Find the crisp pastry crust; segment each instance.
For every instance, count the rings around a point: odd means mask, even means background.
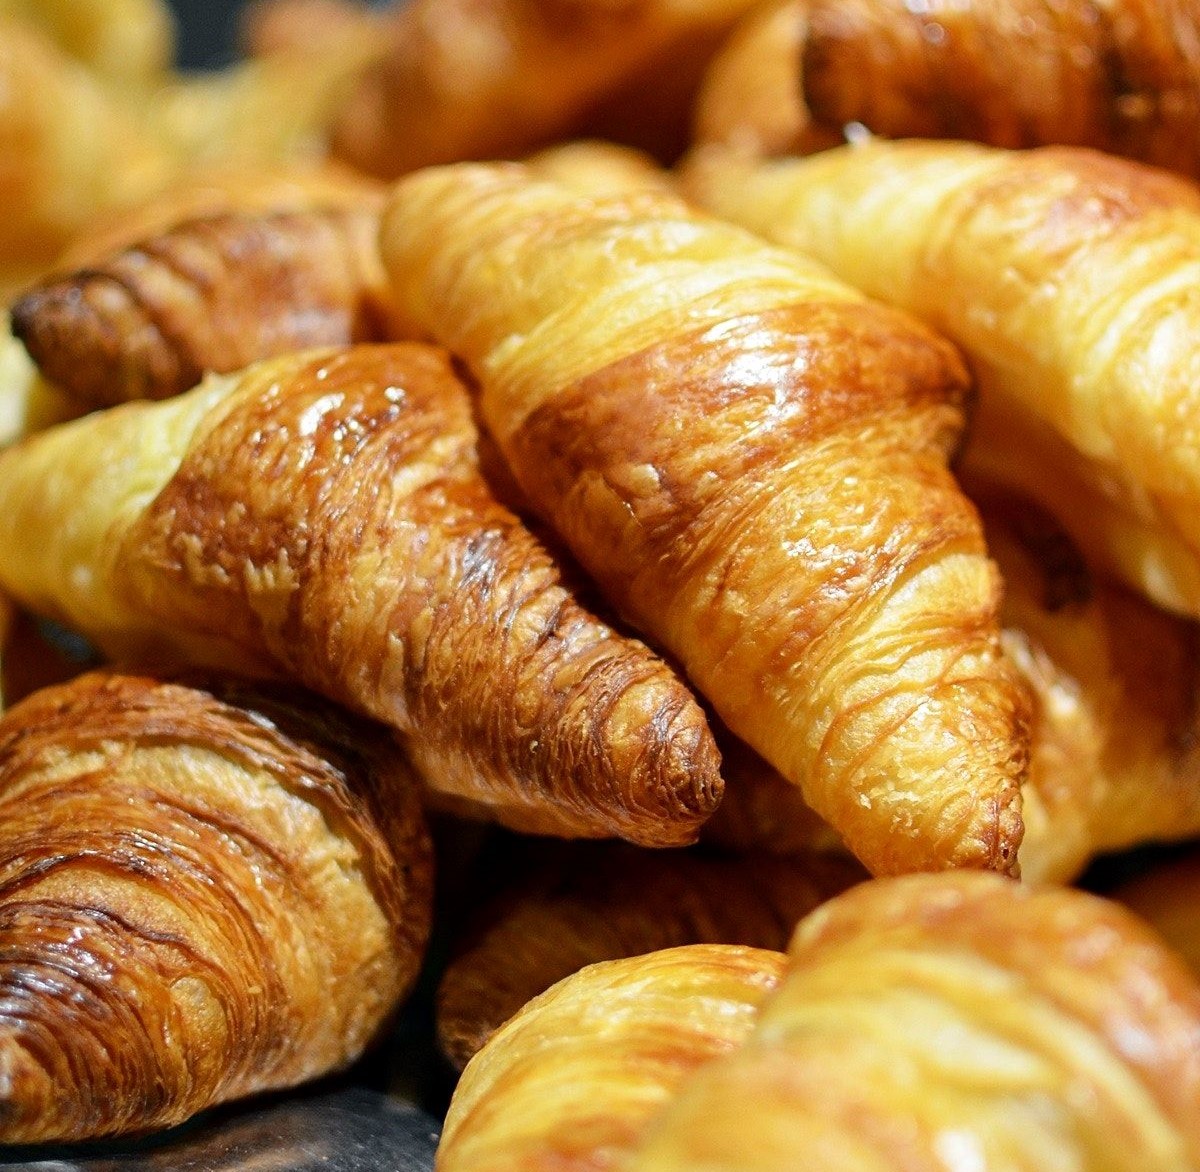
[[[899,0],[809,0],[803,49],[796,59],[810,116],[833,132],[855,122],[882,136],[969,139],[1012,148],[1057,144],[1087,146],[1194,175],[1200,174],[1200,13],[1190,0],[938,0],[915,5]]]
[[[796,922],[825,899],[867,876],[852,860],[812,855],[790,858],[725,857],[677,851],[651,852],[618,844],[579,844],[536,851],[524,842],[500,863],[509,880],[474,921],[464,946],[445,971],[437,994],[437,1029],[442,1050],[460,1070],[506,1020],[544,990],[588,965],[688,944],[727,943],[783,951]]]
[[[103,406],[135,398],[163,399],[192,388],[208,372],[232,373],[256,360],[325,345],[388,340],[387,281],[377,252],[378,209],[366,206],[261,215],[228,214],[189,221],[86,268],[46,281],[28,292],[12,306],[13,329],[45,376],[64,392],[87,406]]]
[[[623,1166],[651,1120],[691,1071],[741,1043],[752,1027],[759,1007],[780,981],[785,957],[780,953],[730,945],[699,944],[592,965],[543,993],[500,1029],[463,1072],[447,1115],[437,1158],[438,1172],[499,1172],[519,1168],[527,1172],[558,1172]]]
[[[1032,889],[991,875],[963,872],[898,878],[864,884],[825,904],[800,925],[789,951],[788,973],[743,1046],[697,1069],[649,1128],[628,1169],[782,1170],[805,1166],[875,1172],[963,1167],[1030,1169],[1192,1169],[1200,1155],[1200,988],[1179,958],[1133,916],[1108,901],[1067,889]]]
[[[701,708],[670,668],[641,643],[616,632],[577,604],[551,555],[513,514],[495,500],[479,471],[470,401],[443,351],[411,343],[308,353],[268,361],[160,404],[129,403],[41,435],[0,456],[0,582],[34,609],[56,614],[115,654],[153,661],[156,656],[290,676],[397,729],[422,777],[439,794],[468,801],[516,829],[572,836],[622,836],[654,846],[687,843],[720,799],[719,758]]]
[[[0,923],[0,1067],[3,1071],[2,1142],[71,1141],[169,1126],[217,1102],[298,1082],[348,1065],[375,1036],[416,976],[429,926],[431,856],[414,780],[394,747],[381,735],[295,693],[263,691],[232,682],[181,683],[97,672],[33,695],[0,720]]]
[[[1200,269],[1200,194],[1191,183],[1130,162],[1070,147],[1008,153],[966,143],[874,142],[756,167],[713,153],[690,168],[688,190],[709,207],[770,237],[815,254],[865,291],[917,314],[955,340],[969,357],[982,390],[971,462],[991,476],[1033,495],[1062,520],[1091,561],[1110,569],[1169,608],[1200,615],[1200,442],[1193,337],[1200,322],[1195,276]]]
[[[424,170],[397,185],[380,237],[400,311],[467,360],[482,386],[482,411],[521,488],[621,612],[675,655],[725,723],[795,784],[874,873],[959,865],[1014,870],[1021,832],[1019,788],[1027,750],[1024,697],[998,647],[998,577],[985,555],[977,517],[945,467],[962,423],[965,374],[953,349],[909,319],[869,302],[824,270],[655,193],[597,199],[531,180],[517,164]]]

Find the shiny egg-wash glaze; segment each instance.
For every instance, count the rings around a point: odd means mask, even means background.
[[[376,1035],[416,976],[430,922],[431,856],[415,782],[395,747],[377,731],[342,718],[314,698],[231,683],[187,683],[96,673],[35,694],[0,720],[0,1142],[69,1141],[165,1127],[231,1098],[299,1082],[348,1065]]]
[[[872,303],[819,268],[658,194],[586,199],[502,163],[430,169],[401,181],[385,214],[382,241],[399,308],[467,360],[482,386],[482,410],[522,489],[620,610],[673,653],[728,726],[794,782],[873,872],[965,866],[1014,870],[1021,835],[1020,788],[1027,755],[1026,700],[999,649],[997,576],[984,551],[979,520],[945,466],[962,425],[965,373],[954,349],[907,317]]]
[[[443,351],[401,344],[295,355],[268,361],[161,403],[130,403],[41,435],[0,456],[0,582],[31,607],[59,615],[116,654],[182,659],[292,677],[396,728],[428,787],[522,830],[577,836],[623,836],[652,846],[687,843],[720,799],[719,758],[703,713],[683,682],[642,643],[619,634],[582,608],[563,584],[558,565],[515,515],[496,502],[479,471],[470,401]]]
[[[163,399],[192,388],[208,372],[232,373],[256,360],[316,346],[387,340],[386,280],[377,251],[378,209],[363,207],[284,212],[260,216],[229,214],[190,221],[78,271],[59,276],[25,294],[12,308],[13,329],[41,370],[59,389],[91,407],[140,398]]]

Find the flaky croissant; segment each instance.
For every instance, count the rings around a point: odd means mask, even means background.
[[[661,108],[661,90],[676,91],[683,111],[695,85],[672,86],[672,78],[688,60],[688,80],[699,71],[691,59],[699,45],[711,53],[716,41],[754,0],[701,0],[696,4],[667,0],[559,0],[548,3],[507,0],[416,0],[400,8],[391,24],[387,55],[367,72],[340,112],[334,143],[337,155],[368,172],[391,178],[424,165],[477,158],[514,157],[555,141],[585,124],[594,107],[640,77],[639,105],[656,107],[650,125],[661,125],[668,113]]]
[[[934,0],[917,5],[900,0],[809,0],[803,52],[796,57],[811,118],[835,132],[854,122],[881,136],[971,139],[1009,148],[1066,143],[1097,148],[1197,176],[1200,172],[1200,10],[1187,0]]]
[[[302,697],[230,684],[167,683],[144,677],[95,673],[38,693],[9,711],[0,722],[0,984],[0,1142],[70,1141],[169,1126],[217,1102],[295,1083],[348,1065],[375,1036],[415,977],[430,922],[430,854],[415,784],[393,745],[378,734]]]
[[[998,585],[974,512],[946,470],[946,459],[960,428],[965,375],[953,349],[903,316],[873,304],[820,269],[656,193],[598,199],[532,180],[517,164],[430,169],[400,181],[385,216],[381,242],[400,311],[466,359],[482,386],[482,410],[519,484],[620,611],[674,654],[726,724],[785,775],[873,872],[956,866],[1014,869],[1021,833],[1019,788],[1027,750],[1024,699],[998,647]]]
[[[785,958],[781,953],[738,946],[700,944],[592,965],[542,994],[502,1027],[463,1072],[447,1115],[437,1156],[438,1172],[542,1172],[623,1166],[652,1119],[691,1071],[741,1043],[753,1026],[759,1006],[779,983]]]
[[[763,973],[774,991],[739,1012],[740,1034],[705,1056],[686,1043],[707,1033],[714,1008],[702,995],[682,1002],[675,994],[692,964],[698,982],[707,970],[706,952],[685,947],[586,969],[556,986],[500,1030],[468,1067],[449,1112],[440,1168],[617,1169],[731,1172],[817,1168],[831,1172],[941,1172],[945,1169],[1192,1169],[1200,1157],[1200,986],[1181,960],[1138,920],[1112,902],[1065,888],[1029,888],[995,875],[960,872],[884,879],[860,885],[816,909],[796,930],[782,974],[775,964]],[[628,1042],[633,988],[657,1034],[636,1049]],[[539,1047],[558,1061],[537,1063]],[[653,1045],[670,1028],[670,1044]]]
[[[971,360],[982,389],[970,463],[1036,498],[1063,523],[1091,561],[1116,572],[1164,606],[1200,615],[1200,395],[1194,375],[1193,337],[1200,326],[1193,276],[1200,259],[1200,194],[1190,183],[1126,161],[1068,147],[1009,153],[964,143],[872,142],[755,167],[727,155],[707,154],[689,170],[689,192],[714,210],[777,240],[814,253],[866,292],[914,312],[958,342]]]
[[[507,882],[476,919],[466,945],[444,972],[437,993],[437,1026],[441,1048],[460,1069],[505,1021],[545,989],[589,964],[693,943],[729,943],[776,950],[785,948],[795,923],[822,901],[866,877],[849,859],[813,856],[788,859],[717,856],[675,851],[649,851],[605,842],[531,852],[527,843],[513,848],[510,858],[501,858]]]
[[[83,269],[49,280],[30,290],[12,306],[13,329],[42,371],[59,389],[88,406],[100,406],[137,398],[163,399],[194,387],[206,372],[235,372],[253,361],[317,346],[388,340],[387,282],[377,250],[378,209],[370,205],[258,215],[230,214],[193,220]]]
[[[582,836],[620,835],[655,846],[687,843],[720,798],[719,759],[702,711],[683,683],[656,655],[586,612],[564,585],[558,565],[520,521],[496,501],[479,472],[470,401],[443,351],[413,344],[303,353],[260,363],[236,376],[211,378],[191,393],[158,403],[131,403],[43,433],[0,455],[0,582],[34,610],[59,616],[113,654],[146,659],[164,655],[260,673],[284,673],[398,730],[429,787],[523,830]]]

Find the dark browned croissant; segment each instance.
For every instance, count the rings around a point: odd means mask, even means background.
[[[429,168],[398,183],[380,237],[400,311],[466,359],[482,385],[481,408],[522,490],[622,612],[672,652],[727,725],[789,779],[874,873],[962,866],[1015,870],[1021,833],[1020,792],[1028,749],[1025,698],[999,648],[999,582],[985,552],[978,517],[946,469],[961,424],[965,373],[952,347],[908,318],[872,303],[822,269],[655,192],[594,198],[534,180],[517,164]]]
[[[192,685],[98,672],[35,694],[5,714],[0,731],[0,1142],[71,1141],[169,1126],[223,1100],[292,1084],[348,1065],[376,1035],[416,976],[429,926],[431,859],[415,782],[387,737],[303,696],[230,683]]]
[[[531,851],[527,843],[513,848],[505,870],[509,882],[478,918],[466,947],[447,968],[438,989],[437,1022],[441,1047],[456,1066],[463,1067],[503,1022],[551,985],[590,964],[692,943],[731,943],[782,951],[797,921],[825,899],[867,876],[852,860],[836,857],[758,858],[713,856],[680,851],[652,852],[607,842]]]
[[[229,214],[187,222],[91,266],[50,280],[26,294],[12,308],[13,330],[46,376],[65,392],[91,405],[106,405],[130,399],[169,397],[195,386],[206,372],[234,372],[256,360],[315,346],[388,339],[386,279],[377,250],[378,210],[362,206],[261,215]]]
[[[259,363],[236,376],[211,378],[193,392],[158,403],[129,403],[44,433],[0,455],[0,583],[31,608],[60,616],[115,655],[182,658],[259,673],[287,674],[397,729],[428,786],[520,829],[573,836],[624,836],[652,846],[689,842],[721,796],[718,756],[703,713],[683,682],[644,645],[613,630],[581,607],[564,585],[558,565],[518,518],[497,502],[480,474],[469,398],[443,351],[410,343],[301,354]]]

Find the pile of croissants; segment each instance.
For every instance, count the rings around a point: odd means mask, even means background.
[[[429,0],[371,8],[344,0],[258,0],[244,14],[239,62],[204,76],[175,71],[172,21],[160,0],[0,0],[0,575],[5,713],[0,718],[0,1144],[67,1143],[167,1129],[215,1105],[346,1069],[384,1040],[422,972],[436,987],[436,1034],[459,1078],[437,1157],[441,1172],[695,1169],[950,1172],[1200,1169],[1200,830],[1200,4],[1184,0]]]

